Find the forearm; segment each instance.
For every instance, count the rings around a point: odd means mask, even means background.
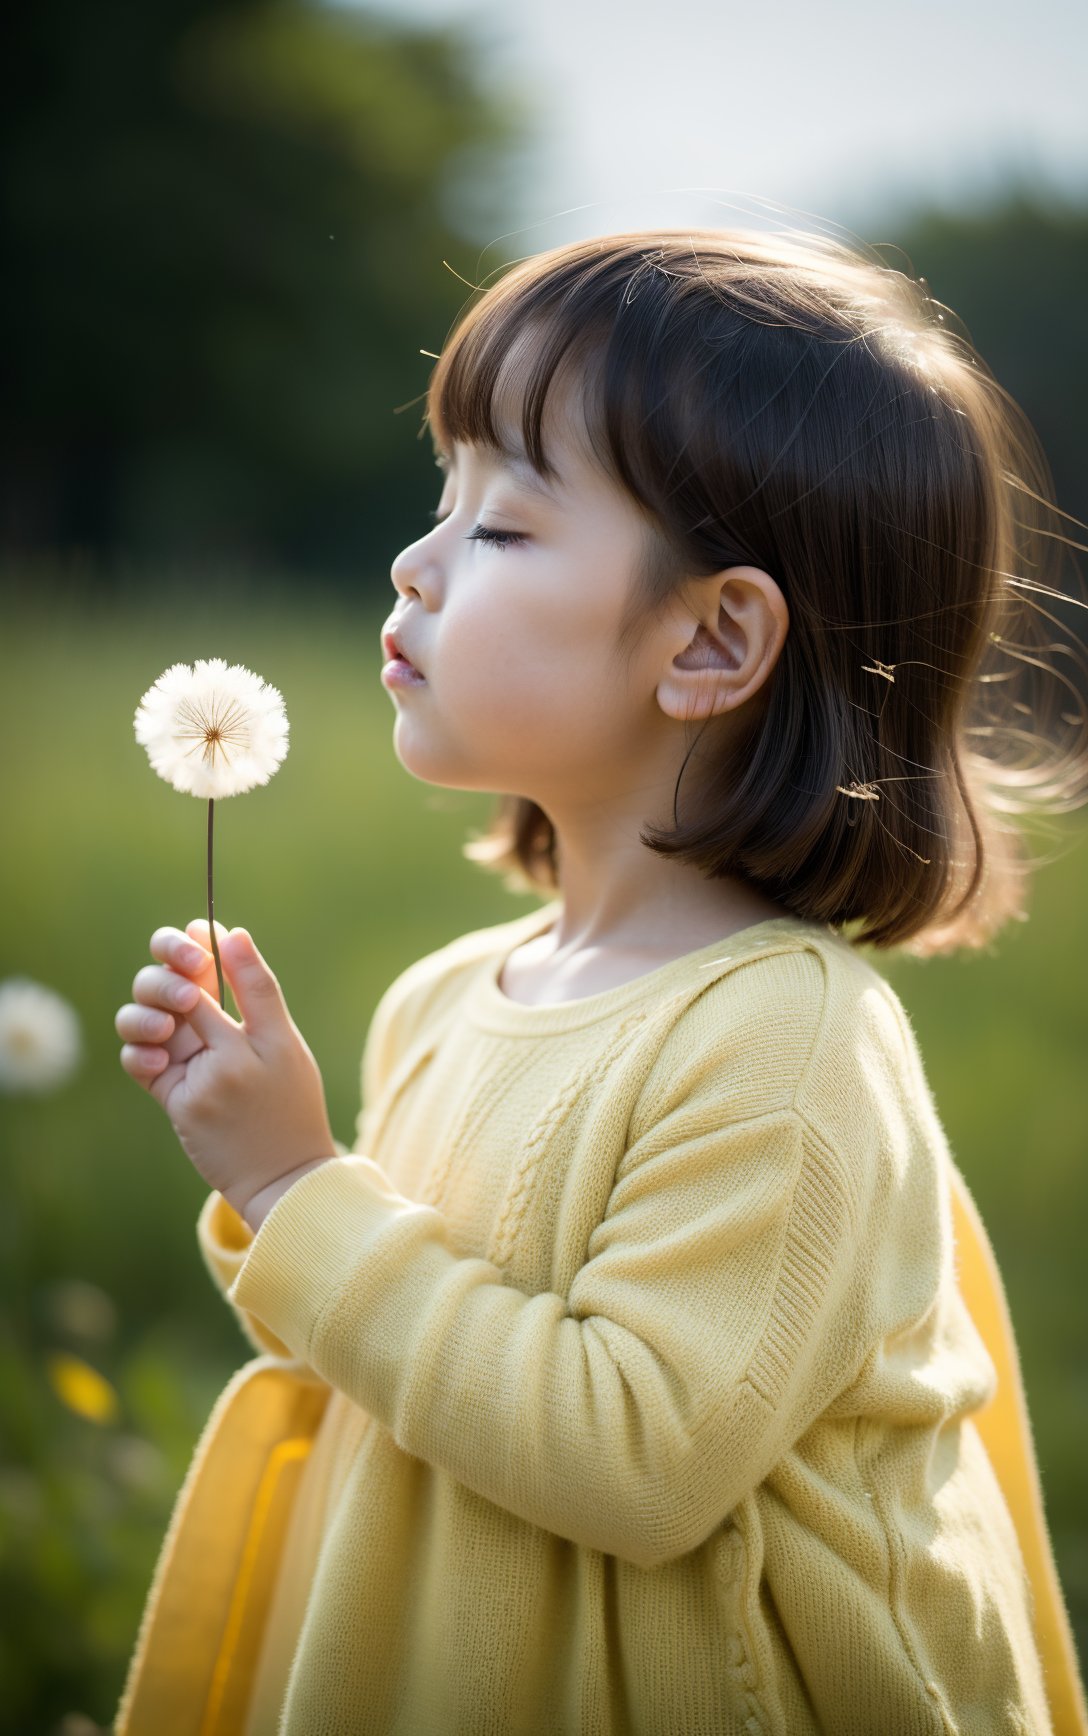
[[[530,1297],[504,1284],[498,1270],[485,1260],[458,1259],[447,1245],[441,1214],[398,1195],[380,1170],[362,1160],[363,1176],[322,1176],[299,1190],[301,1211],[286,1199],[255,1239],[229,1298],[267,1322],[318,1374],[387,1426],[404,1451],[427,1460],[508,1510],[576,1541],[649,1563],[663,1542],[667,1555],[683,1549],[650,1534],[671,1529],[655,1511],[665,1465],[672,1472],[684,1450],[683,1427],[667,1402],[640,1428],[629,1413],[634,1402],[600,1335],[571,1317],[557,1293]],[[648,1433],[648,1461],[633,1478],[629,1442]],[[647,1367],[646,1375],[661,1397],[658,1376]]]
[[[686,1141],[662,1151],[618,1184],[587,1260],[567,1295],[521,1293],[489,1260],[455,1254],[441,1212],[402,1195],[378,1165],[362,1155],[330,1164],[267,1220],[228,1295],[261,1318],[327,1381],[384,1424],[404,1451],[434,1464],[496,1504],[562,1537],[650,1566],[693,1548],[773,1464],[783,1438],[804,1428],[823,1357],[850,1361],[856,1348],[842,1326],[854,1316],[847,1295],[851,1262],[841,1257],[850,1224],[841,1199],[820,1198],[820,1234],[829,1238],[823,1295],[809,1295],[782,1402],[772,1405],[747,1377],[761,1350],[782,1357],[779,1326],[800,1307],[788,1289],[794,1264],[783,1253],[805,1153],[800,1124],[788,1112]]]

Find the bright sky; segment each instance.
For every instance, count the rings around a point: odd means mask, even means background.
[[[1077,0],[917,0],[895,5],[864,0],[770,0],[729,6],[724,0],[497,0],[382,0],[371,8],[408,22],[472,22],[482,74],[498,86],[533,97],[538,143],[524,162],[509,164],[513,234],[500,244],[504,258],[627,226],[796,220],[813,216],[858,229],[869,241],[893,239],[896,213],[921,199],[945,203],[986,195],[1008,173],[1043,177],[1068,196],[1088,201],[1088,6]],[[501,229],[472,218],[471,174],[460,196],[462,219],[475,239],[497,242]]]

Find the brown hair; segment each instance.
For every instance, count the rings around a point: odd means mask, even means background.
[[[685,581],[749,563],[774,576],[790,609],[790,632],[743,739],[715,771],[716,796],[683,821],[672,828],[642,831],[645,847],[696,865],[706,877],[739,875],[798,916],[847,929],[850,941],[924,955],[984,945],[1009,917],[1023,917],[1027,871],[1019,831],[1002,817],[1076,807],[1088,783],[1084,698],[1067,676],[1046,665],[1041,650],[1077,651],[1036,638],[1055,618],[1027,594],[1063,597],[1042,575],[1070,541],[1042,528],[1041,516],[1056,512],[1048,463],[1032,427],[923,283],[827,235],[773,236],[736,230],[664,230],[602,236],[550,250],[513,266],[464,311],[431,375],[425,417],[438,443],[498,444],[493,401],[500,368],[527,332],[535,342],[521,402],[522,440],[539,474],[553,474],[540,434],[547,395],[559,365],[578,365],[589,440],[602,465],[644,511],[651,531],[620,638],[624,650]],[[534,801],[507,794],[466,856],[505,875],[512,890],[557,890],[556,830]],[[1060,713],[1053,736],[1024,729],[1024,716],[1045,722],[1020,689],[1044,672]]]

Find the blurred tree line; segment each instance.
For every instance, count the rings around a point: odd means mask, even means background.
[[[441,262],[470,275],[477,256],[458,223],[458,197],[490,234],[504,227],[503,176],[510,173],[526,120],[517,98],[477,88],[471,39],[454,30],[424,29],[301,0],[95,0],[45,0],[21,10],[0,120],[8,309],[0,401],[6,459],[0,504],[0,548],[6,556],[76,548],[100,559],[273,565],[358,578],[362,555],[383,544],[396,551],[434,489],[430,446],[414,440],[420,409],[395,410],[423,391],[431,365],[419,349],[438,350],[467,290]]]
[[[915,274],[926,277],[932,295],[960,316],[977,350],[1034,425],[1050,462],[1059,508],[1083,521],[1088,519],[1088,420],[1083,407],[1088,381],[1088,333],[1083,316],[1085,285],[1088,280],[1088,186],[1080,203],[1070,203],[1051,188],[1010,182],[1003,197],[982,208],[952,211],[919,209],[895,227],[894,240],[908,257]]]
[[[438,351],[479,267],[479,241],[501,234],[518,202],[518,154],[531,131],[527,97],[481,88],[464,26],[423,29],[310,0],[101,0],[45,0],[22,10],[2,115],[8,316],[0,414],[8,454],[0,498],[0,557],[75,550],[90,553],[100,586],[123,565],[279,569],[336,586],[385,585],[390,559],[431,504],[435,481],[427,442],[415,439],[430,363],[420,350]],[[1019,187],[1002,204],[968,214],[919,210],[897,225],[893,240],[936,297],[962,317],[982,355],[1032,418],[1052,464],[1061,506],[1088,518],[1088,424],[1070,380],[1085,381],[1088,339],[1080,312],[1088,266],[1088,211]]]

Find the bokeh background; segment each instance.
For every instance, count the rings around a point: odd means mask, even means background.
[[[291,722],[291,753],[270,785],[218,810],[216,915],[252,928],[322,1066],[334,1129],[350,1145],[359,1104],[359,1062],[371,1010],[394,974],[459,932],[533,907],[461,857],[492,799],[420,785],[391,751],[392,702],[377,681],[392,557],[423,530],[439,491],[420,417],[430,362],[474,285],[541,246],[650,223],[821,224],[879,246],[951,308],[1041,434],[1064,510],[1088,520],[1088,116],[1083,99],[1088,13],[1041,0],[1028,10],[995,0],[877,9],[847,0],[732,9],[700,0],[618,10],[604,0],[556,0],[527,12],[450,0],[406,0],[384,9],[296,0],[170,0],[152,5],[44,0],[20,12],[1,112],[6,321],[0,399],[2,810],[0,976],[43,983],[74,1007],[84,1036],[80,1065],[52,1091],[0,1095],[0,1729],[91,1736],[111,1721],[158,1547],[199,1430],[228,1375],[251,1353],[199,1262],[193,1226],[205,1193],[158,1106],[121,1072],[113,1023],[156,926],[204,915],[205,808],[154,778],[131,730],[137,700],[167,664],[213,655],[244,663],[282,689]],[[1055,1551],[1082,1658],[1088,1650],[1088,1369],[1083,1276],[1088,1020],[1085,815],[1076,812],[1030,828],[1038,867],[1029,914],[985,953],[924,962],[873,955],[908,1007],[946,1130],[997,1248],[1017,1331]],[[1084,610],[1057,609],[1055,642],[1084,636]]]

